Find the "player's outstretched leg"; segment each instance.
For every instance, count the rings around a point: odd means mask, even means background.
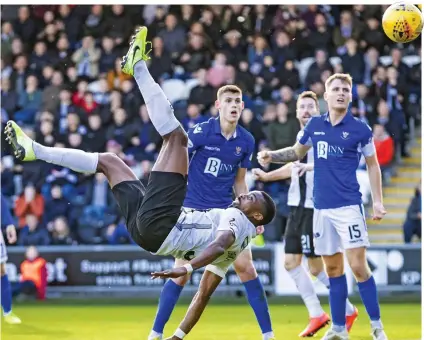
[[[148,47],[152,44],[147,41],[147,27],[142,27],[136,30],[136,33],[131,42],[129,50],[124,57],[121,65],[123,72],[128,74],[133,75],[144,98],[151,121],[155,128],[162,137],[164,141],[158,157],[151,172],[164,172],[181,174],[186,177],[188,170],[188,152],[187,148],[188,138],[186,133],[174,114],[172,106],[159,85],[154,81],[147,68],[146,61],[150,59]]]
[[[13,121],[8,121],[5,128],[6,140],[11,146],[14,152],[15,157],[23,161],[32,161],[39,160],[65,167],[77,172],[82,173],[93,174],[97,172],[101,172],[105,174],[112,188],[116,185],[124,181],[138,181],[137,177],[132,171],[119,157],[112,153],[90,153],[75,149],[65,148],[47,147],[35,142],[25,134],[19,126]]]

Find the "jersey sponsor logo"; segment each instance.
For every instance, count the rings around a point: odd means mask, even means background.
[[[241,154],[241,150],[242,148],[237,146],[236,149],[235,154],[236,156],[240,156]]]
[[[314,135],[325,135],[325,132],[314,132]]]
[[[220,148],[218,147],[205,146],[204,148],[207,150],[212,151],[216,151],[220,152]]]
[[[194,134],[202,133],[202,128],[200,126],[196,126],[193,131]]]
[[[342,132],[341,138],[345,140],[347,140],[349,137],[349,132]]]
[[[344,148],[342,147],[332,145],[327,142],[323,141],[319,141],[317,144],[317,158],[321,158],[328,159],[329,156],[334,157],[342,157],[344,152]]]
[[[223,162],[219,159],[214,157],[209,157],[206,164],[204,172],[212,175],[216,177],[218,177],[218,175],[232,173],[235,167],[234,165],[227,164],[221,163]]]

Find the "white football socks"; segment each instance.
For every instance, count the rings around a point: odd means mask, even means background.
[[[98,162],[98,153],[90,153],[82,151],[82,150],[65,148],[47,147],[37,143],[33,141],[33,147],[36,158],[47,162],[65,167],[77,172],[91,174],[96,173]]]
[[[145,101],[150,119],[155,128],[161,136],[167,135],[168,134],[180,126],[179,122],[176,118],[171,104],[165,95],[165,94],[159,85],[153,79],[148,70],[146,63],[143,61],[138,61],[134,67],[134,77],[143,96]]]
[[[314,288],[311,279],[303,266],[300,265],[288,272],[294,281],[303,300],[309,312],[309,317],[319,317],[325,313],[321,306],[321,305]]]

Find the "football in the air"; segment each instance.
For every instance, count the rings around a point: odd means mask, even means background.
[[[402,1],[394,4],[387,8],[383,15],[382,22],[383,29],[385,33],[392,41],[400,43],[407,43],[416,39],[421,33],[423,25],[423,20],[421,11],[415,5]]]

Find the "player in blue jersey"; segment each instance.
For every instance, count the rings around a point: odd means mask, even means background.
[[[1,304],[3,311],[4,319],[6,323],[13,324],[20,324],[21,320],[12,312],[12,297],[10,283],[7,275],[5,266],[8,258],[3,234],[0,230],[0,263],[1,283],[0,281],[1,289]],[[16,231],[13,219],[11,215],[5,198],[1,195],[1,225],[2,229],[6,227],[6,235],[9,243],[11,244],[15,243],[17,239],[16,235]]]
[[[271,163],[284,163],[301,159],[306,155],[311,146],[314,150],[314,222],[313,226],[315,253],[322,256],[330,282],[330,305],[332,317],[332,328],[324,335],[323,340],[348,339],[345,314],[346,300],[348,293],[346,277],[344,273],[343,251],[345,251],[346,257],[356,279],[361,297],[371,321],[372,335],[374,340],[387,340],[381,320],[376,284],[368,266],[366,256],[366,249],[369,245],[368,233],[356,173],[361,154],[365,157],[370,180],[373,200],[373,220],[381,220],[386,213],[383,204],[381,174],[370,127],[354,117],[347,109],[352,99],[352,78],[346,74],[334,74],[326,80],[324,98],[327,102],[329,111],[324,115],[312,117],[304,129],[301,138],[294,146],[280,150],[260,152],[257,157],[261,165]]]
[[[231,204],[233,189],[237,196],[248,192],[245,177],[247,169],[251,167],[251,159],[254,148],[254,138],[249,132],[238,124],[243,107],[242,92],[237,86],[227,85],[220,88],[217,93],[216,107],[219,111],[219,117],[210,119],[191,128],[188,132],[189,139],[188,143],[190,158],[187,193],[184,203],[184,208],[190,210],[207,210],[213,208],[225,209]],[[248,300],[254,311],[263,335],[263,339],[274,339],[269,311],[265,292],[253,264],[251,249],[249,245],[238,257],[234,263],[234,268],[245,288]],[[161,293],[158,309],[152,331],[149,336],[149,340],[157,340],[162,339],[163,329],[170,316],[185,285],[189,278],[185,277],[167,281]],[[184,264],[184,260],[177,259],[175,265],[180,266]]]
[[[302,160],[289,163],[276,170],[266,173],[259,169],[252,169],[255,179],[267,182],[292,178],[288,195],[288,204],[290,208],[290,213],[285,232],[285,268],[294,281],[299,292],[308,310],[310,320],[308,326],[298,335],[302,337],[311,337],[328,324],[330,320],[328,314],[324,312],[309,276],[302,264],[303,255],[307,258],[310,273],[328,288],[330,284],[328,277],[324,270],[324,266],[321,257],[315,254],[315,248],[313,242],[313,188],[314,166],[314,152],[312,147]],[[299,121],[302,130],[312,116],[319,115],[319,106],[316,94],[311,91],[304,91],[298,96],[296,106],[296,116]],[[358,316],[358,309],[347,299],[346,308],[346,327],[349,332]],[[297,140],[301,137],[302,131],[298,132]]]
[[[184,318],[171,339],[182,339],[189,333],[199,320],[209,300],[232,264],[256,236],[263,226],[271,222],[276,215],[276,207],[271,197],[265,192],[256,191],[240,195],[225,209],[210,209],[210,211],[188,211],[183,207],[187,186],[189,160],[188,149],[188,136],[175,116],[172,106],[162,90],[149,73],[146,62],[150,59],[149,54],[146,27],[140,27],[132,39],[129,49],[122,62],[122,71],[133,76],[145,100],[149,116],[154,127],[162,137],[163,143],[157,159],[152,169],[146,188],[133,172],[119,157],[111,153],[91,153],[69,148],[46,147],[30,139],[14,121],[8,121],[5,128],[6,140],[12,147],[15,157],[23,161],[42,160],[46,162],[69,168],[79,173],[92,174],[100,172],[106,176],[132,239],[142,248],[154,254],[190,260],[182,266],[161,272],[152,273],[152,278],[177,278],[187,276],[195,270],[205,267],[198,290]]]

